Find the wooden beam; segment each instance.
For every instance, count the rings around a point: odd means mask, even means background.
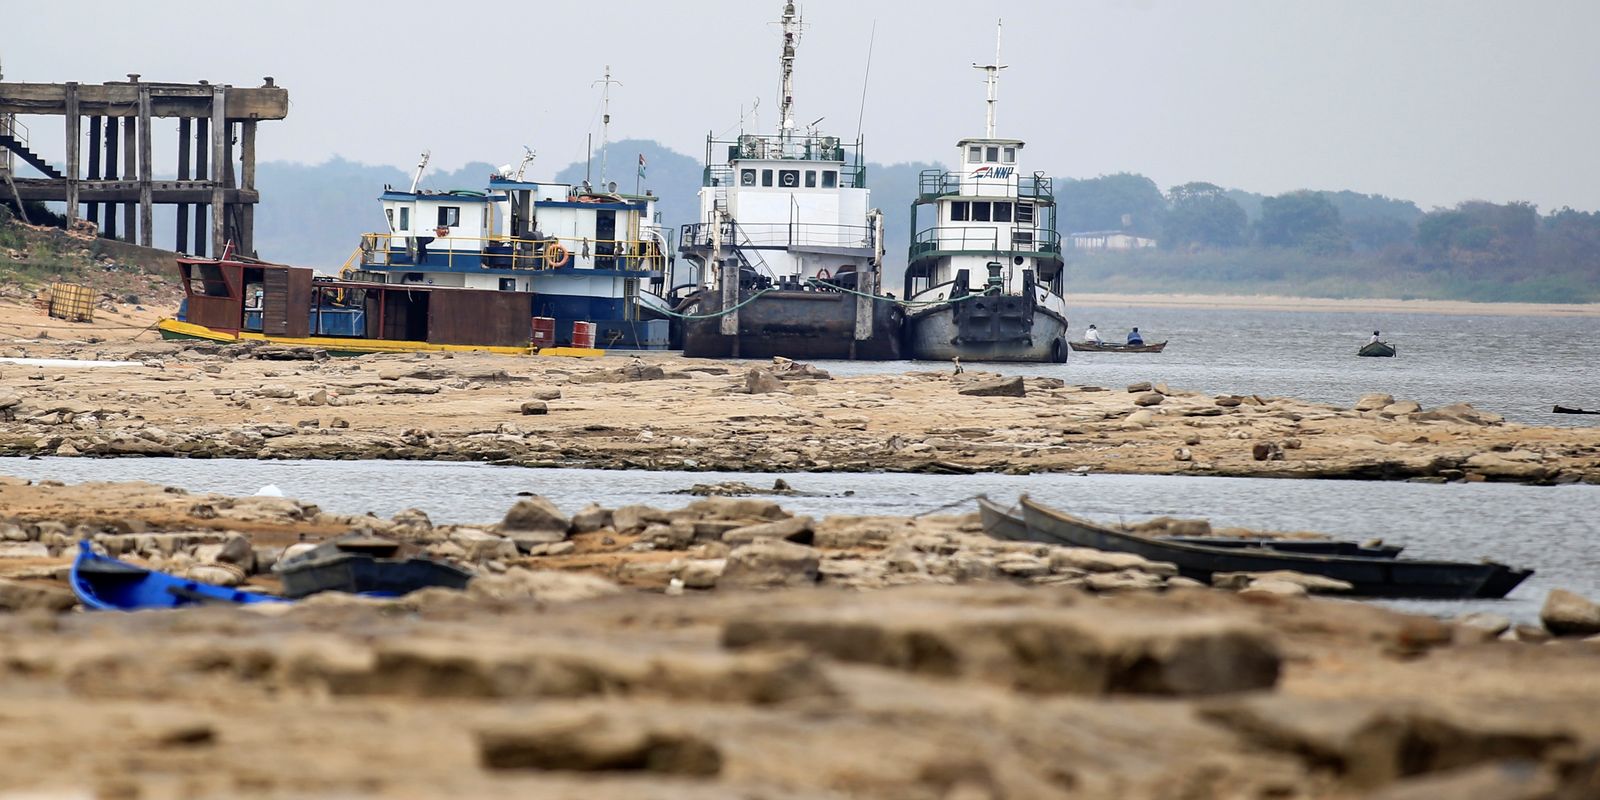
[[[226,242],[225,201],[223,179],[227,165],[228,126],[226,117],[227,91],[225,87],[214,85],[212,99],[211,132],[213,187],[211,202],[212,243],[212,257],[219,258],[223,255]]]
[[[241,172],[240,189],[251,191],[255,189],[256,171],[256,142],[257,124],[255,120],[247,120],[240,123],[241,131],[240,143],[241,155]],[[256,257],[253,239],[254,213],[255,205],[240,205],[240,246],[241,252],[252,257]]]
[[[106,118],[105,123],[105,139],[104,178],[120,178],[119,168],[120,148],[120,125],[116,119]],[[105,202],[103,207],[102,232],[105,236],[114,239],[118,237],[118,222],[115,203]]]
[[[77,92],[79,84],[72,82],[64,86],[65,140],[67,165],[66,180],[66,205],[68,228],[77,221],[79,213],[78,180],[81,174],[79,160],[80,127],[80,112]]]
[[[139,134],[140,230],[139,243],[146,247],[153,247],[153,230],[154,226],[152,198],[152,151],[151,134],[152,126],[150,85],[140,84],[139,105],[140,114],[138,120]]]

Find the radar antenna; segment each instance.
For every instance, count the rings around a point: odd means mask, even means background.
[[[996,119],[997,91],[999,72],[1008,66],[1001,63],[1001,37],[1002,21],[997,19],[996,44],[996,55],[993,63],[988,65],[972,64],[972,68],[982,70],[986,72],[987,96],[986,135],[989,139],[995,137]]]

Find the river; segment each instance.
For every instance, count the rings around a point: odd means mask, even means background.
[[[270,483],[289,495],[338,513],[375,513],[385,517],[414,506],[439,523],[486,523],[498,520],[521,492],[541,493],[569,513],[592,501],[611,507],[639,502],[673,509],[692,499],[671,493],[701,483],[735,480],[768,487],[777,476],[815,495],[777,498],[791,511],[807,514],[916,514],[951,505],[957,510],[974,510],[970,497],[982,493],[1006,502],[1025,492],[1043,502],[1105,522],[1131,521],[1161,515],[1209,518],[1215,525],[1319,531],[1347,539],[1379,538],[1406,546],[1406,557],[1472,560],[1485,557],[1538,571],[1505,601],[1401,601],[1391,605],[1443,616],[1486,608],[1531,622],[1549,589],[1560,587],[1600,597],[1600,517],[1600,486],[1533,487],[1508,484],[1455,484],[1117,475],[934,475],[887,473],[809,473],[789,474],[543,469],[437,462],[192,460],[172,459],[0,458],[0,474],[68,482],[148,480],[198,491],[248,495]]]

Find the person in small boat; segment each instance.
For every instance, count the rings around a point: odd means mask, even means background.
[[[1127,345],[1141,346],[1145,343],[1139,331],[1138,327],[1133,327],[1127,336]]]
[[[1103,343],[1100,333],[1094,324],[1090,324],[1084,335],[1085,341],[1095,344],[1099,344]]]
[[[1369,340],[1368,344],[1373,344],[1380,343],[1380,331],[1375,330]]]

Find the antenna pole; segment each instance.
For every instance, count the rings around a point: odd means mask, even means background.
[[[996,54],[994,62],[989,65],[981,65],[974,63],[973,68],[985,71],[987,90],[986,131],[987,138],[994,138],[996,129],[996,118],[997,92],[999,72],[1008,66],[1001,63],[1001,41],[1002,21],[997,19],[996,46]]]
[[[780,99],[780,144],[786,145],[792,136],[795,127],[794,116],[793,71],[796,51],[801,31],[801,21],[794,4],[791,0],[785,3],[781,21],[783,36],[783,46],[780,57],[781,80]]]
[[[410,193],[416,193],[422,176],[430,158],[430,151],[424,151],[421,156],[415,172],[410,188]]]
[[[609,89],[611,85],[622,86],[621,82],[612,79],[609,65],[606,65],[603,79],[592,84],[602,86],[603,101],[602,134],[601,185],[605,186],[607,173],[607,153],[609,137],[609,124],[610,120],[609,107]]]
[[[864,111],[867,95],[875,36],[876,20],[874,20],[869,35],[869,45],[863,79],[863,87],[861,101],[858,111],[858,122],[857,141],[860,142],[864,121]]]

